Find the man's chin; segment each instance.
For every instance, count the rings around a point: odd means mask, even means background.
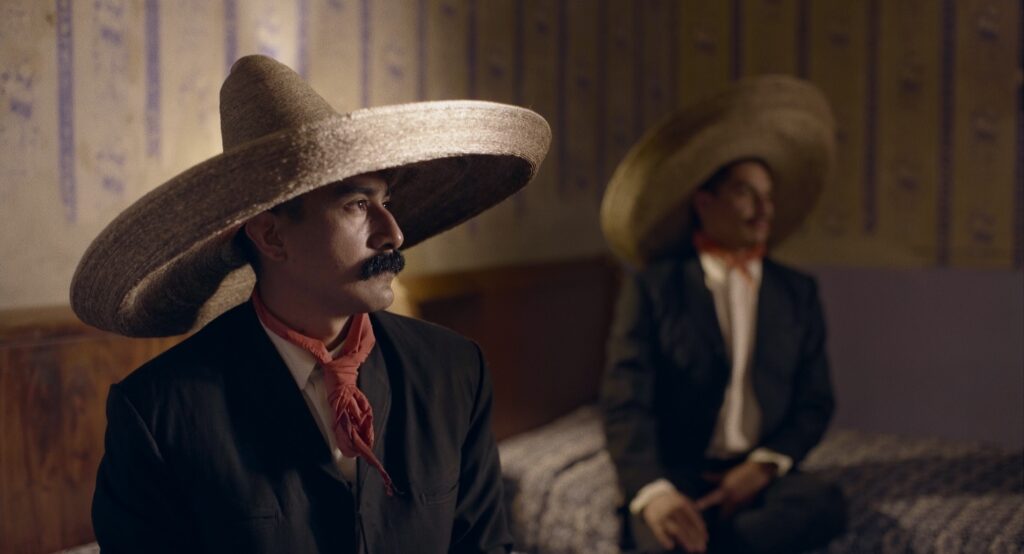
[[[368,312],[374,312],[386,309],[393,304],[395,297],[394,292],[390,285],[391,281],[394,277],[394,273],[389,273],[389,278],[380,280],[388,285],[365,300]],[[382,274],[370,279],[376,280],[384,275]]]

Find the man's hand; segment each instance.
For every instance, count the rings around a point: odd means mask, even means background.
[[[736,510],[752,502],[757,495],[773,480],[776,474],[776,468],[773,464],[767,463],[746,461],[738,465],[721,475],[708,475],[704,477],[717,482],[719,486],[696,502],[697,509],[701,511],[716,505],[721,505],[721,513],[723,517],[731,516]]]
[[[672,490],[655,496],[643,510],[642,517],[662,547],[668,550],[678,546],[691,553],[703,553],[706,549],[708,538],[707,528],[696,506],[690,499],[676,491]]]

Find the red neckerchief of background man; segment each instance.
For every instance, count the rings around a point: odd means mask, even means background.
[[[763,259],[766,251],[765,245],[761,244],[754,247],[742,249],[729,249],[722,246],[702,232],[697,230],[693,237],[693,243],[698,252],[708,254],[720,260],[725,264],[727,269],[736,269],[749,282],[753,283],[753,277],[749,268],[749,262]]]

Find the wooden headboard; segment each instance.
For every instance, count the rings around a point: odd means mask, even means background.
[[[0,311],[0,552],[46,553],[93,541],[90,509],[97,467],[103,452],[103,436],[105,428],[105,403],[109,385],[123,378],[136,367],[173,345],[178,339],[130,339],[96,330],[77,321],[69,307]]]
[[[80,323],[67,307],[0,311],[0,552],[47,553],[93,541],[90,510],[96,472],[102,452],[108,386],[181,339],[131,339],[99,331]],[[601,258],[418,277],[402,277],[409,299],[421,318],[447,326],[479,342],[488,361],[495,386],[494,429],[499,439],[533,428],[596,398],[617,273],[612,264]]]
[[[413,304],[418,307],[420,317],[453,329],[479,343],[491,369],[495,392],[493,428],[498,440],[543,424],[585,403],[596,400],[618,275],[616,267],[606,258],[471,271],[403,280]]]

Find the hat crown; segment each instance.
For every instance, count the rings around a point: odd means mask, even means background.
[[[220,91],[221,129],[224,151],[275,132],[314,122],[338,115],[336,111],[293,70],[271,58],[260,55],[251,55],[238,59],[233,66]]]

